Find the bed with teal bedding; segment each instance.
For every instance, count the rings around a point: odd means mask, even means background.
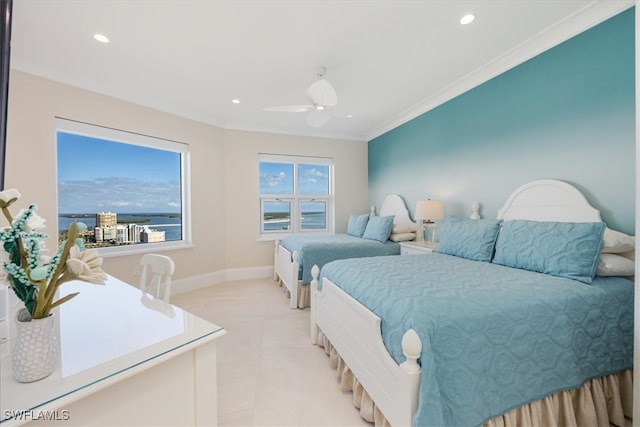
[[[290,236],[280,241],[281,245],[291,253],[298,252],[299,278],[304,284],[309,284],[311,280],[311,268],[315,265],[321,267],[327,263],[335,260],[353,258],[400,254],[400,245],[390,240],[383,242],[354,236],[346,234],[337,234],[322,236]]]
[[[274,277],[286,290],[290,296],[290,308],[305,308],[310,306],[310,294],[311,270],[314,265],[321,267],[328,262],[340,259],[400,254],[400,245],[397,241],[415,239],[416,224],[410,219],[404,200],[398,194],[385,197],[378,216],[373,211],[368,214],[351,214],[348,220],[346,233],[342,234],[320,235],[307,233],[289,236],[281,240],[275,240],[274,257]]]
[[[633,279],[633,260],[617,254],[635,248],[635,238],[609,229],[581,192],[569,184],[555,180],[538,180],[522,185],[511,194],[495,219],[474,220],[450,216],[445,219],[436,253],[333,261],[314,273],[311,302],[311,341],[324,347],[341,368],[339,377],[353,379],[353,389],[363,417],[379,425],[448,426],[613,425],[624,426],[632,415],[633,399],[634,286]],[[607,264],[617,257],[617,267],[607,268]]]
[[[418,410],[414,419],[414,426],[474,426],[516,407],[564,389],[576,388],[587,380],[633,368],[633,283],[623,277],[598,277],[590,284],[571,279],[436,253],[437,254],[335,261],[324,266],[320,274],[334,283],[382,319],[381,331],[385,347],[398,364],[405,360],[400,346],[403,335],[408,329],[415,329],[422,341],[422,368]]]

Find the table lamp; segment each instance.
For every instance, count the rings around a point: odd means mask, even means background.
[[[419,228],[418,239],[427,241],[428,242],[436,242],[436,225],[434,221],[444,219],[444,215],[442,203],[441,201],[428,199],[428,200],[417,201],[415,218],[419,223]]]

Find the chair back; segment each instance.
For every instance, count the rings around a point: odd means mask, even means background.
[[[144,292],[168,302],[171,294],[171,278],[175,270],[175,265],[172,259],[167,256],[156,254],[145,254],[140,261],[141,268],[140,285],[140,289]]]

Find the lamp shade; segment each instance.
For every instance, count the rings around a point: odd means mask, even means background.
[[[415,216],[416,220],[424,220],[428,221],[439,220],[444,219],[444,215],[442,202],[438,200],[432,200],[428,200],[418,201],[416,207],[416,212]]]

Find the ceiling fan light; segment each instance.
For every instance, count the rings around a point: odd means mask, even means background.
[[[93,36],[96,41],[103,43],[109,43],[109,41],[110,41],[108,37],[102,34],[94,34],[94,36]]]
[[[461,25],[465,25],[469,24],[474,21],[475,17],[475,15],[471,14],[466,14],[459,21]]]

